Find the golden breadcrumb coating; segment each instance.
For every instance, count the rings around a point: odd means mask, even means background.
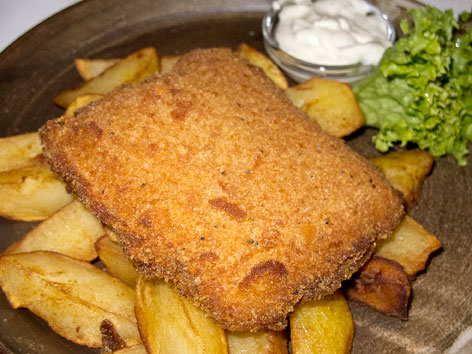
[[[232,330],[255,330],[266,327],[280,329],[286,326],[286,316],[300,300],[314,299],[333,292],[367,260],[377,237],[392,232],[403,214],[401,199],[381,174],[363,158],[344,145],[343,141],[328,134],[289,101],[281,90],[257,68],[236,56],[228,48],[193,50],[181,59],[170,73],[152,78],[141,84],[119,88],[69,118],[49,121],[41,130],[44,153],[54,170],[63,176],[71,189],[101,220],[116,231],[127,255],[145,276],[164,278],[173,283],[181,294],[191,299],[225,328]]]

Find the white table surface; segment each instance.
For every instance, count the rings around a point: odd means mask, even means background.
[[[0,52],[24,33],[52,15],[82,0],[0,0]],[[450,8],[457,14],[464,10],[472,10],[472,0],[422,0],[422,2],[435,6],[443,10]],[[447,354],[462,354],[471,353],[472,339],[472,327],[468,327],[465,331],[461,333],[452,347],[447,352]]]
[[[80,1],[81,0],[0,0],[0,53],[10,44],[24,33],[52,15]]]
[[[0,0],[0,53],[10,44],[24,33],[52,15],[80,1],[81,0]],[[472,9],[472,0],[421,0],[424,2],[435,6],[442,9],[452,8],[456,14],[465,9],[469,10]]]

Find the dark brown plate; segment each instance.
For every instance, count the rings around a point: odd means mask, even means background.
[[[27,33],[0,54],[0,137],[37,130],[46,120],[61,115],[62,111],[52,103],[52,98],[62,90],[76,86],[81,81],[72,64],[75,57],[96,58],[110,58],[123,56],[141,47],[153,45],[163,54],[172,54],[187,51],[195,47],[226,46],[236,47],[242,41],[262,50],[261,19],[271,2],[262,0],[199,0],[159,0],[91,0],[82,2],[54,16]],[[413,297],[410,308],[410,319],[406,322],[383,315],[354,303],[350,303],[356,325],[353,353],[441,353],[452,344],[459,334],[472,323],[472,268],[471,253],[472,213],[470,205],[472,200],[472,158],[467,167],[457,167],[453,158],[447,157],[437,162],[431,175],[425,182],[419,206],[411,214],[443,242],[444,249],[433,257],[426,272],[420,275],[413,284]],[[0,353],[98,353],[98,351],[75,345],[52,332],[45,322],[26,310],[12,310],[0,291]],[[4,249],[33,227],[33,223],[23,223],[0,219],[0,250]],[[373,132],[367,129],[349,140],[349,144],[364,155],[376,154],[369,140]]]

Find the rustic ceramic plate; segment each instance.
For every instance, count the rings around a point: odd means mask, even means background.
[[[153,45],[163,54],[173,54],[187,51],[195,47],[226,46],[236,47],[242,41],[262,50],[261,19],[271,4],[265,0],[185,0],[181,1],[169,0],[154,1],[150,0],[93,0],[82,2],[54,16],[27,33],[0,54],[0,137],[37,130],[46,120],[60,115],[63,111],[52,104],[52,98],[62,90],[76,86],[81,81],[72,64],[75,57],[96,58],[108,58],[119,57],[145,46]],[[420,274],[413,284],[413,296],[410,307],[410,319],[406,322],[386,316],[354,303],[350,303],[356,325],[353,353],[441,353],[452,344],[461,332],[472,325],[472,263],[471,250],[472,216],[472,158],[467,167],[458,168],[454,160],[449,157],[437,161],[423,188],[420,204],[411,214],[440,239],[444,247],[432,259],[426,272]],[[77,346],[53,333],[45,322],[26,310],[12,310],[0,291],[0,353],[98,353],[99,351]],[[0,219],[0,250],[4,249],[33,227],[34,223],[23,223]],[[350,139],[348,143],[363,155],[376,155],[370,141],[373,131],[364,130]],[[395,4],[416,4],[402,0],[394,3],[386,0],[376,2],[396,19],[404,10]]]

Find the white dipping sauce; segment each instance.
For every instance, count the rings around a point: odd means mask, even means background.
[[[300,0],[296,1],[274,1],[273,5],[274,9],[280,8],[279,19],[275,32],[275,37],[281,49],[293,57],[310,63],[328,65],[346,65],[360,63],[368,65],[376,65],[380,60],[385,50],[392,44],[387,37],[387,24],[379,12],[364,0],[317,0],[313,2],[309,0]]]

